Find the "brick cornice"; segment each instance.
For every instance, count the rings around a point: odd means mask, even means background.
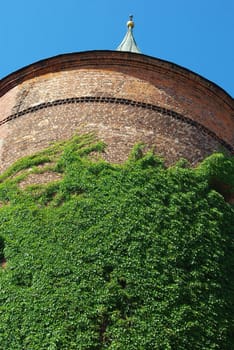
[[[191,80],[199,86],[207,90],[207,93],[213,94],[223,102],[227,104],[230,108],[234,109],[234,99],[221,88],[212,82],[189,70],[173,63],[163,60],[144,55],[125,52],[113,51],[88,51],[86,52],[72,53],[60,55],[39,61],[21,69],[9,75],[0,81],[0,96],[4,95],[9,90],[27,80],[38,77],[45,74],[62,71],[85,68],[96,69],[104,69],[122,71],[125,67],[129,67],[135,72],[136,76],[138,71],[146,71],[151,72],[159,71],[163,74],[171,74],[176,75],[179,80]]]
[[[76,97],[61,99],[39,104],[20,111],[11,115],[0,121],[0,126],[5,124],[13,120],[28,114],[35,112],[39,110],[50,108],[56,106],[70,104],[93,103],[117,104],[133,106],[133,107],[146,109],[155,111],[164,115],[181,121],[182,122],[193,126],[202,132],[211,137],[217,141],[230,152],[234,154],[234,148],[229,144],[225,141],[219,137],[213,132],[204,126],[199,123],[172,110],[155,105],[148,103],[141,102],[128,99],[120,98],[92,96],[84,96],[82,97]]]

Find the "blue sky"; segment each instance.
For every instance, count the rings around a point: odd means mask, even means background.
[[[122,40],[126,30],[126,23],[129,14],[133,14],[135,22],[134,34],[138,45],[144,54],[167,60],[187,68],[201,75],[217,84],[234,97],[234,0],[118,0],[2,0],[0,6],[1,19],[0,24],[0,78],[2,78],[15,70],[42,59],[64,53],[100,49],[114,50]]]

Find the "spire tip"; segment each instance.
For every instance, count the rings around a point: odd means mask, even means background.
[[[141,53],[136,43],[133,35],[133,31],[132,29],[134,28],[133,15],[131,15],[129,16],[129,20],[127,23],[128,30],[123,40],[116,50],[120,51],[124,51],[137,53]]]
[[[133,15],[129,15],[129,21],[127,23],[127,27],[130,29],[134,28],[134,26]]]

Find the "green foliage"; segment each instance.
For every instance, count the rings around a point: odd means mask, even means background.
[[[197,169],[198,173],[205,174],[209,182],[210,186],[217,190],[217,191],[223,193],[224,197],[229,196],[234,196],[234,157],[230,156],[226,156],[221,153],[217,154],[214,154],[209,157],[204,161],[203,161]]]
[[[1,262],[4,258],[4,251],[5,245],[4,240],[0,235],[0,260]]]
[[[135,147],[128,161],[123,165],[116,165],[93,159],[92,154],[104,151],[104,145],[96,140],[93,135],[75,136],[71,141],[55,145],[37,155],[20,160],[1,176],[0,193],[0,226],[1,238],[0,245],[7,260],[7,267],[0,270],[0,350],[68,349],[93,350],[107,349],[146,350],[210,350],[214,349],[231,350],[234,343],[233,316],[234,280],[233,276],[234,260],[233,230],[234,224],[234,207],[224,201],[224,197],[211,187],[211,177],[225,174],[225,181],[231,188],[233,181],[232,161],[219,154],[212,156],[196,169],[187,168],[184,161],[166,170],[162,160],[150,153],[143,154],[141,144]],[[32,185],[22,189],[19,184],[31,174],[49,170],[62,174],[61,180],[42,185]]]

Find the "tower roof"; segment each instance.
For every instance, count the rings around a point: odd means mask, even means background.
[[[141,53],[137,45],[133,35],[133,30],[134,26],[133,17],[134,16],[130,15],[130,18],[127,24],[128,29],[126,34],[123,40],[119,46],[118,45],[117,51],[126,51],[130,52]]]

